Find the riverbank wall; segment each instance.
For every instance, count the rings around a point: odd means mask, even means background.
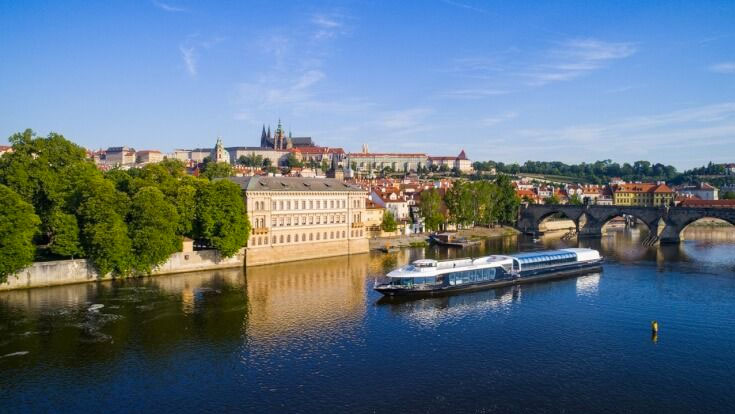
[[[428,240],[431,232],[414,234],[371,238],[369,242],[370,244],[370,250],[378,250],[386,248],[397,247],[401,248],[406,247],[411,247],[411,243],[422,243]],[[505,226],[491,227],[493,228],[477,226],[472,228],[456,230],[458,237],[473,238],[491,238],[517,235],[521,232],[511,227]]]
[[[6,282],[0,284],[0,291],[29,288],[109,280],[113,278],[110,274],[100,275],[90,263],[84,259],[37,262],[25,269],[7,278]],[[159,275],[228,268],[240,267],[244,266],[245,249],[241,249],[238,253],[229,258],[224,258],[215,250],[205,250],[175,253],[168,260],[153,271],[152,275]]]

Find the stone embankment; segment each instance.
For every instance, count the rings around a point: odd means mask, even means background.
[[[42,262],[38,262],[12,276],[8,277],[6,282],[0,284],[0,291],[18,289],[79,283],[99,281],[112,279],[111,275],[99,275],[92,265],[83,259]],[[175,253],[164,263],[155,269],[152,274],[157,275],[227,268],[240,267],[244,266],[244,249],[232,257],[223,259],[216,250],[206,250]]]
[[[422,234],[401,235],[397,236],[370,238],[370,250],[377,250],[385,248],[398,247],[411,247],[421,243],[428,241],[430,233],[420,233]],[[502,226],[494,228],[480,227],[476,227],[468,229],[462,229],[457,231],[458,237],[475,238],[488,238],[510,236],[520,234],[515,228]]]

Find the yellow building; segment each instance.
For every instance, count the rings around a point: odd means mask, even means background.
[[[367,191],[338,180],[294,177],[273,177],[256,176],[252,177],[229,177],[243,189],[247,212],[252,228],[246,252],[246,266],[367,252],[369,248],[364,224],[367,195]]]
[[[628,184],[618,184],[613,187],[613,201],[615,205],[640,206],[656,207],[673,205],[675,197],[674,191],[664,183],[659,184],[653,183],[630,183]]]

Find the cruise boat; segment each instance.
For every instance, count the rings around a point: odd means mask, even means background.
[[[597,250],[582,248],[570,248],[566,249],[529,252],[510,255],[494,255],[473,259],[472,258],[440,261],[429,259],[422,259],[389,272],[384,280],[377,281],[373,289],[387,296],[431,296],[463,291],[477,290],[531,282],[554,278],[566,277],[601,269],[603,259]]]

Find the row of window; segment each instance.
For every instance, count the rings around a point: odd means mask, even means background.
[[[450,285],[456,285],[486,281],[493,280],[495,279],[496,272],[496,268],[492,267],[491,268],[479,269],[450,273],[448,277]]]
[[[286,216],[276,216],[272,217],[271,227],[297,226],[299,225],[328,224],[342,224],[346,223],[346,214],[330,214],[328,215],[320,215]]]
[[[253,246],[257,246],[270,244],[281,244],[296,243],[327,240],[344,239],[346,238],[346,231],[315,232],[298,234],[290,234],[275,236],[254,236],[250,238],[250,244]],[[353,237],[363,236],[361,229],[359,232],[355,231],[351,231],[350,235]]]
[[[318,209],[325,209],[346,208],[347,204],[347,200],[281,200],[272,202],[271,210],[295,210]],[[258,211],[265,210],[266,201],[256,201],[254,204],[254,210]],[[361,208],[364,200],[352,200],[352,208]]]

